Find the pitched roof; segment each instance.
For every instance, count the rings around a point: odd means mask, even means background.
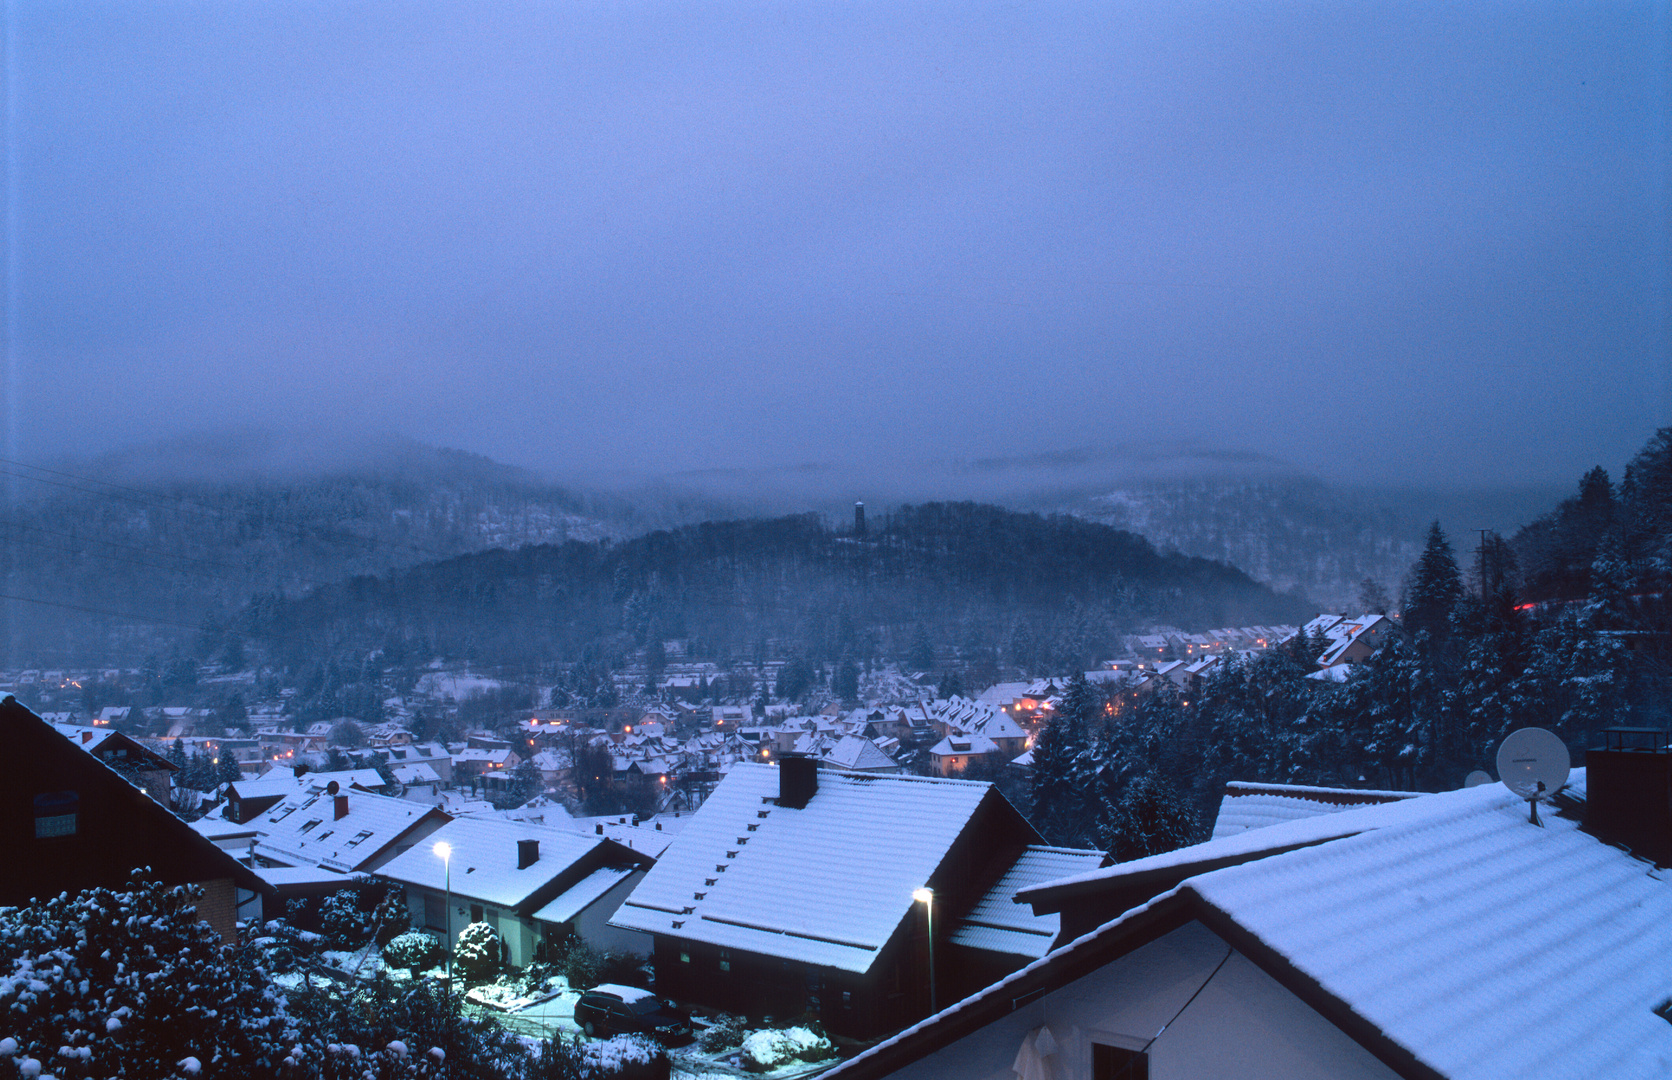
[[[258,857],[286,865],[313,865],[339,872],[360,871],[410,830],[428,818],[446,822],[449,816],[437,808],[407,800],[374,794],[350,788],[333,795],[311,789],[295,793],[257,816],[251,823],[262,835],[255,849]],[[335,815],[337,798],[346,800],[347,813],[339,819]]]
[[[1036,915],[1026,906],[1015,902],[1016,893],[1025,888],[1100,867],[1107,856],[1101,851],[1030,845],[1015,863],[974,906],[954,930],[950,939],[953,943],[994,952],[1037,958],[1049,952],[1059,932],[1060,916],[1054,914]]]
[[[878,1075],[942,1044],[979,1027],[976,1013],[998,1014],[1036,982],[1058,987],[1086,972],[1079,958],[1154,923],[1162,911],[1199,920],[1406,1076],[1491,1080],[1505,1076],[1649,1078],[1672,1072],[1672,1026],[1655,1012],[1672,996],[1672,883],[1665,872],[1581,830],[1585,770],[1574,770],[1569,791],[1533,826],[1524,801],[1497,784],[1352,810],[1233,837],[1245,843],[1261,835],[1358,819],[1358,827],[1312,844],[1191,876],[1156,898],[844,1066],[832,1076]]]
[[[76,889],[97,885],[114,886],[137,865],[147,864],[152,875],[168,884],[230,878],[241,887],[265,893],[273,891],[250,870],[92,754],[83,753],[9,694],[0,696],[0,733],[29,765],[10,781],[10,789],[27,811],[29,795],[43,783],[75,789],[81,797],[79,829],[100,833],[100,843],[71,859],[42,859],[32,830],[10,827],[13,822],[0,822],[0,851],[0,865],[7,869],[0,877],[0,903],[23,903],[39,888]]]
[[[955,732],[936,743],[929,751],[932,756],[981,755],[997,752],[1000,747],[985,735],[973,733]]]
[[[1367,811],[1394,818],[1420,808],[1423,815],[1323,845],[1211,873],[1189,883],[1194,891],[1442,1075],[1483,1080],[1505,1076],[1665,1076],[1672,1067],[1672,1025],[1653,1012],[1672,995],[1672,883],[1647,864],[1581,830],[1577,813],[1545,813],[1543,828],[1530,824],[1524,800],[1496,783]],[[1574,770],[1575,795],[1583,794],[1584,770]]]
[[[1231,781],[1226,784],[1212,831],[1214,839],[1289,821],[1342,811],[1365,805],[1372,805],[1418,797],[1424,793],[1404,791],[1379,791]]]
[[[824,754],[823,760],[842,768],[857,770],[890,769],[899,767],[897,762],[870,740],[859,736],[848,735],[843,737]]]
[[[569,830],[493,817],[455,818],[425,838],[424,844],[395,857],[377,871],[380,876],[419,887],[441,890],[448,885],[448,865],[433,851],[435,843],[446,842],[451,848],[450,886],[453,893],[501,906],[516,907],[528,900],[533,894],[606,842],[601,838],[588,838]],[[519,868],[519,844],[523,839],[539,842],[539,858],[526,868]]]
[[[601,867],[570,887],[533,914],[533,918],[538,921],[559,924],[569,922],[635,871],[630,867]]]
[[[771,956],[857,972],[867,971],[913,904],[912,890],[924,886],[992,789],[986,783],[820,770],[816,795],[801,809],[777,806],[781,776],[776,766],[740,762],[730,771],[610,922],[621,928],[680,937]]]

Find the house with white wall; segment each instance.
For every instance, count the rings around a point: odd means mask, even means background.
[[[1591,753],[1566,790],[1531,821],[1527,802],[1500,783],[1323,813],[1238,832],[1185,849],[1068,877],[1018,893],[1037,912],[1058,912],[1066,942],[1037,961],[824,1074],[831,1080],[938,1078],[1092,1080],[1120,1077],[1203,1080],[1496,1080],[1511,1076],[1646,1078],[1672,1076],[1672,883],[1660,869],[1672,858],[1672,825],[1666,814],[1672,749]]]

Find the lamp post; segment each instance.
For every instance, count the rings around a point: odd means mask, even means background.
[[[433,845],[433,852],[444,860],[445,927],[447,966],[447,977],[448,993],[452,991],[452,964],[453,942],[451,935],[450,865],[451,847],[444,840]]]
[[[934,953],[933,902],[933,890],[925,886],[914,890],[912,894],[913,900],[924,905],[926,914],[928,938],[929,982],[930,1014],[937,1013],[936,977]]]

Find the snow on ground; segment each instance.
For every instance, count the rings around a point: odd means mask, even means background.
[[[419,679],[415,689],[417,693],[435,699],[451,699],[457,702],[482,693],[499,689],[502,685],[499,680],[475,675],[468,672],[437,671],[426,674]]]

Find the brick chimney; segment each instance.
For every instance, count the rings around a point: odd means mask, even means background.
[[[787,754],[781,758],[778,766],[780,773],[780,788],[778,806],[799,809],[804,808],[816,794],[818,783],[818,764],[816,760],[800,754]]]
[[[349,802],[347,794],[339,793],[334,796],[334,820],[339,820],[347,815],[349,811]]]
[[[539,839],[518,839],[518,869],[525,869],[537,862],[539,857]]]
[[[1672,733],[1657,729],[1618,727],[1603,730],[1604,745],[1586,753],[1587,782],[1585,829],[1601,840],[1626,847],[1634,854],[1663,866],[1672,865]]]

